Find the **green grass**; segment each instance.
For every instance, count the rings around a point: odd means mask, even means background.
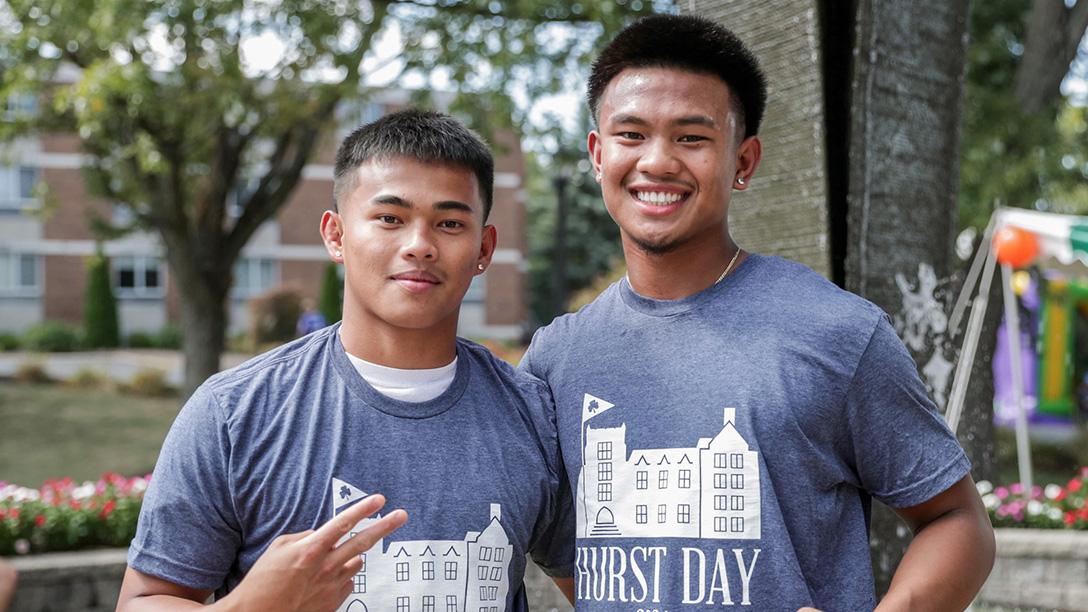
[[[128,475],[146,474],[153,468],[162,442],[181,405],[178,398],[145,398],[109,391],[72,387],[59,384],[37,385],[0,380],[0,480],[36,488],[47,479],[69,476],[77,480],[93,480],[108,470]]]

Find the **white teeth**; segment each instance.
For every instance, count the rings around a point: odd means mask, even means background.
[[[667,192],[640,192],[635,193],[637,199],[644,202],[656,204],[666,204],[678,201],[683,198],[682,194]]]

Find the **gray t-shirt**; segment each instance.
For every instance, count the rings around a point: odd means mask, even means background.
[[[687,606],[748,606],[757,610],[791,610],[808,605],[831,611],[873,609],[874,593],[868,542],[871,495],[896,508],[919,504],[944,491],[970,471],[965,455],[927,397],[913,362],[882,311],[871,303],[839,289],[800,264],[753,254],[724,281],[688,298],[666,302],[640,296],[622,279],[576,314],[564,316],[537,333],[521,367],[547,381],[555,398],[562,455],[575,500],[578,610],[674,610]]]
[[[458,339],[456,376],[448,389],[434,400],[412,403],[389,399],[369,386],[350,363],[333,325],[209,379],[185,405],[167,436],[146,495],[128,560],[134,569],[188,587],[216,589],[221,596],[235,587],[276,536],[316,528],[369,493],[383,493],[389,509],[405,508],[410,521],[370,550],[341,611],[432,610],[526,610],[523,573],[528,552],[553,575],[570,575],[573,547],[570,538],[552,537],[560,496],[567,495],[561,485],[553,406],[543,383],[516,371],[476,344]]]

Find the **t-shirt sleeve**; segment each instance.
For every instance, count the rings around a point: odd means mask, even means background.
[[[215,397],[207,388],[201,386],[183,407],[166,437],[144,498],[135,536],[129,548],[128,565],[138,571],[190,588],[211,589],[220,587],[234,562],[241,543],[241,532],[233,503],[228,469],[231,446],[226,423]]]
[[[886,318],[881,316],[854,374],[846,396],[846,411],[849,451],[858,480],[855,484],[889,506],[899,508],[913,506],[929,500],[946,490],[970,471],[970,464],[963,450],[928,396],[912,358]]]
[[[568,577],[573,575],[575,529],[572,497],[567,480],[563,475],[563,466],[556,425],[555,405],[549,388],[545,383],[522,372],[518,375],[528,382],[526,395],[530,397],[538,438],[551,475],[549,501],[539,516],[529,550],[532,559],[547,575],[554,577]]]
[[[545,377],[541,369],[541,360],[540,355],[544,342],[542,338],[545,328],[540,328],[535,332],[528,348],[519,363],[517,369],[522,372],[529,374],[544,381]]]

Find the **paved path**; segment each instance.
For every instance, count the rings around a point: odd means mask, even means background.
[[[138,371],[148,369],[158,369],[165,373],[168,384],[179,387],[183,380],[183,357],[179,351],[147,349],[118,349],[112,350],[60,353],[0,352],[0,377],[9,377],[15,374],[22,365],[29,363],[38,363],[43,367],[47,375],[54,379],[65,380],[72,379],[80,370],[95,370],[119,382],[130,382]],[[252,356],[242,353],[224,353],[221,360],[221,367],[228,368],[243,362]]]

